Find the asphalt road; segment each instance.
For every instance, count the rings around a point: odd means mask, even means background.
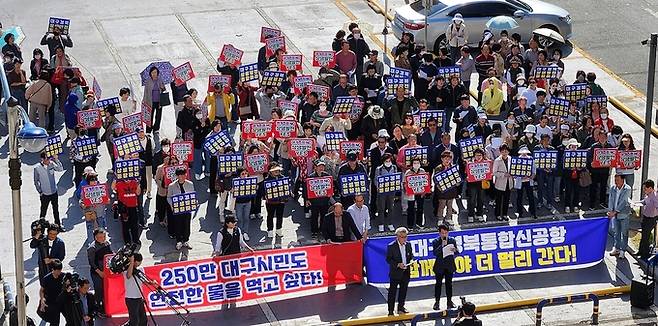
[[[658,1],[652,0],[548,0],[548,2],[558,5],[569,11],[573,20],[573,43],[588,53],[626,81],[646,95],[647,88],[648,54],[649,48],[640,44],[642,40],[648,39],[651,33],[658,33]]]

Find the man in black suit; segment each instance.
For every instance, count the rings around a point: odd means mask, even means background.
[[[39,280],[43,279],[45,275],[52,271],[50,264],[53,260],[57,259],[63,261],[65,257],[65,242],[60,238],[58,236],[60,228],[57,224],[49,224],[46,235],[42,234],[44,230],[37,228],[30,243],[30,248],[37,249],[39,260],[38,266],[39,268]]]
[[[334,203],[334,210],[326,215],[325,214],[322,229],[323,235],[328,243],[336,243],[352,241],[352,234],[358,240],[362,239],[361,233],[357,227],[350,213],[343,210],[343,205],[339,202]]]
[[[459,253],[459,252],[455,238],[449,236],[449,229],[447,225],[443,224],[439,226],[439,234],[440,236],[432,241],[433,251],[436,258],[433,268],[433,271],[435,275],[435,303],[433,307],[434,310],[440,310],[439,300],[440,301],[443,280],[445,276],[446,287],[447,307],[449,308],[456,308],[452,300],[452,283],[453,275],[456,269],[455,262],[455,255]]]
[[[408,234],[408,228],[401,227],[396,230],[396,240],[390,243],[387,248],[386,260],[390,268],[389,272],[390,284],[388,292],[388,308],[389,316],[393,316],[393,310],[395,303],[395,296],[399,286],[398,299],[398,314],[409,313],[404,307],[408,285],[410,278],[410,266],[414,258],[411,245],[407,240]]]
[[[89,291],[90,283],[87,279],[82,278],[78,280],[77,289],[70,285],[66,286],[58,297],[58,303],[62,310],[62,315],[65,317],[66,325],[71,325],[90,326],[94,325],[94,317],[97,312],[96,299],[94,293]]]

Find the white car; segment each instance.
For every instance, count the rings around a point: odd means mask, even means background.
[[[403,6],[396,9],[393,24],[393,33],[400,40],[404,31],[413,34],[416,44],[423,44],[425,40],[425,29],[427,28],[427,47],[436,53],[441,46],[446,46],[445,33],[455,14],[460,13],[467,27],[469,46],[477,46],[485,29],[487,21],[491,18],[497,16],[507,16],[514,17],[518,24],[518,28],[508,31],[510,35],[514,33],[520,34],[523,43],[527,43],[532,36],[532,31],[538,28],[548,28],[558,32],[567,40],[572,37],[571,17],[567,11],[557,6],[542,1],[534,0],[419,0],[408,5]],[[425,26],[425,10],[424,3],[432,2],[427,19],[428,28]],[[494,31],[496,38],[499,31]]]

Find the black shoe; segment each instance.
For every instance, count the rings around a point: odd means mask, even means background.
[[[440,310],[440,306],[438,300],[433,306],[433,310],[437,310],[438,311]]]
[[[455,304],[451,301],[448,301],[447,305],[448,309],[451,309],[456,308]]]
[[[388,312],[388,316],[394,316],[394,313],[392,312]]]
[[[406,308],[402,307],[399,307],[398,310],[398,314],[405,314],[409,313],[408,309],[407,311]]]

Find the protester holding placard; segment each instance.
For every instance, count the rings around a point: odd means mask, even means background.
[[[176,250],[181,250],[183,246],[190,250],[192,248],[188,241],[189,241],[190,235],[191,213],[186,212],[179,214],[172,214],[170,219],[167,221],[174,231],[174,235],[176,242]],[[187,180],[187,170],[184,168],[177,168],[175,172],[176,176],[176,181],[171,183],[168,187],[167,192],[167,200],[170,206],[173,206],[172,197],[174,196],[187,193],[194,193],[195,191],[194,185],[191,181]]]
[[[433,211],[437,219],[439,224],[453,225],[453,213],[454,215],[453,203],[458,197],[461,191],[461,184],[444,191],[440,190],[438,185],[435,181],[435,185],[433,193],[433,202],[435,202]],[[446,151],[440,154],[441,163],[434,169],[432,179],[436,180],[436,176],[443,171],[447,170],[455,166],[452,152]]]
[[[82,209],[83,216],[86,223],[87,234],[87,238],[88,242],[93,242],[93,231],[99,227],[104,229],[107,227],[105,215],[105,203],[91,203],[91,205],[87,205],[82,197],[79,201],[80,208]],[[86,174],[87,185],[92,186],[99,185],[98,176],[95,172]]]
[[[141,244],[140,237],[140,228],[139,223],[141,218],[139,215],[139,197],[142,192],[138,179],[130,179],[120,179],[112,181],[112,190],[117,193],[118,206],[116,208],[121,222],[123,239],[124,243],[130,243]]]
[[[486,178],[487,174],[491,174],[492,162],[484,160],[484,150],[478,148],[473,151],[473,157],[468,164],[469,168],[472,164],[477,165],[477,169],[483,169],[486,171],[488,165],[489,172],[481,175],[478,172],[478,177],[473,181],[467,181],[467,189],[468,199],[467,205],[468,213],[467,222],[472,223],[474,219],[480,222],[485,222],[483,205],[484,201],[484,188],[489,189],[491,186],[491,180]]]
[[[346,156],[347,162],[342,164],[338,170],[337,180],[339,180],[340,176],[346,175],[359,174],[363,174],[367,176],[367,172],[366,168],[364,164],[358,161],[358,154],[354,151],[350,151]],[[344,195],[341,188],[341,196],[340,200],[343,205],[347,207],[353,204],[354,200],[354,195]],[[364,193],[367,199],[367,180],[365,190]]]
[[[540,143],[534,148],[535,158],[536,177],[538,199],[537,208],[541,208],[544,204],[549,208],[554,207],[555,203],[554,187],[555,185],[555,171],[557,167],[557,153],[554,148],[550,144],[551,135],[547,134],[542,134]],[[555,167],[549,167],[553,162],[555,162]],[[540,158],[536,156],[540,154]]]
[[[256,99],[255,92],[257,88],[247,83],[238,80],[236,91],[237,89],[237,103],[239,116],[241,121],[244,121],[248,119],[259,119],[259,114],[258,107]]]
[[[606,193],[608,189],[610,171],[610,167],[603,167],[595,168],[591,166],[594,156],[594,150],[598,148],[611,148],[611,147],[607,140],[609,135],[599,127],[595,127],[592,134],[596,136],[595,143],[589,147],[590,151],[588,160],[589,170],[591,174],[591,184],[589,187],[589,206],[590,210],[597,209],[607,203],[607,198]]]
[[[523,194],[525,191],[529,206],[529,212],[534,219],[537,219],[535,201],[533,190],[533,183],[536,173],[535,167],[532,161],[530,162],[531,168],[530,176],[514,176],[514,188],[517,189],[516,206],[519,220],[523,215]],[[519,158],[532,159],[530,150],[526,147],[521,147],[518,152]],[[511,162],[511,171],[515,171],[515,166]]]
[[[256,140],[252,140],[252,143],[246,143],[244,146],[244,151],[246,155],[259,154],[268,154],[270,151],[269,147],[264,143],[260,141]],[[256,195],[252,200],[251,205],[250,215],[250,219],[261,219],[263,193],[259,190]],[[265,173],[256,173],[255,175],[258,179],[258,185],[259,189],[263,188],[263,182],[265,177]]]
[[[324,132],[328,131],[327,129],[331,127],[333,132],[342,132],[347,139],[347,131],[352,129],[352,124],[347,113],[343,114],[335,114],[330,118],[324,119],[319,129],[320,135],[324,135]]]
[[[617,175],[621,175],[625,183],[630,186],[632,190],[634,186],[634,173],[637,168],[625,169],[617,167],[615,170]],[[621,143],[619,145],[618,150],[623,151],[636,150],[632,136],[628,133],[622,135],[621,139]],[[633,199],[633,191],[631,191],[630,199]]]
[[[152,66],[149,70],[149,78],[144,81],[144,85],[143,102],[151,105],[152,113],[150,123],[147,123],[147,132],[155,131],[159,131],[162,115],[161,98],[162,94],[169,94],[165,93],[162,93],[166,91],[165,85],[160,76],[160,71],[156,66]]]
[[[40,45],[47,45],[49,50],[50,57],[54,56],[57,48],[61,47],[63,52],[65,47],[73,47],[73,43],[67,30],[63,35],[60,25],[54,25],[52,30],[47,31],[40,41]]]
[[[320,234],[321,228],[321,223],[324,216],[328,214],[329,207],[333,199],[329,196],[310,198],[307,182],[302,182],[304,203],[305,207],[310,209],[310,214],[306,216],[310,221],[311,235],[313,239],[317,239]],[[325,171],[326,163],[320,160],[316,160],[314,163],[314,171],[308,175],[308,178],[317,178],[330,177],[331,175]]]
[[[561,179],[564,183],[565,193],[564,203],[565,207],[565,213],[578,212],[579,208],[581,185],[580,187],[581,173],[588,173],[584,165],[581,169],[574,166],[567,166],[567,151],[576,151],[581,145],[574,137],[567,142],[565,150],[562,154],[562,163],[564,167],[563,171],[563,175]]]
[[[241,231],[244,241],[249,241],[250,239],[248,233],[249,231],[250,215],[252,205],[252,201],[256,194],[258,186],[257,180],[259,179],[255,178],[256,183],[254,185],[254,196],[238,196],[236,193],[236,188],[235,186],[231,189],[233,198],[235,199],[235,206],[234,210],[235,218],[237,225]],[[238,172],[239,179],[233,179],[236,180],[241,180],[250,177],[249,172],[245,169],[240,169]],[[225,222],[228,226],[228,221],[230,221],[231,217],[229,214],[225,219]]]
[[[393,161],[393,153],[385,152],[381,157],[381,164],[376,167],[375,171],[372,175],[372,180],[375,185],[373,195],[376,196],[376,206],[378,217],[378,231],[383,233],[385,224],[390,232],[395,230],[391,220],[395,199],[401,195],[401,175]],[[379,146],[371,151],[380,152],[382,148]]]
[[[157,167],[155,175],[155,181],[157,185],[155,215],[158,220],[159,224],[163,227],[167,226],[171,213],[171,208],[167,201],[167,197],[168,185],[166,181],[166,168],[169,166],[175,166],[179,164],[177,156],[171,156],[167,154],[163,159],[163,163]],[[169,232],[169,236],[173,236],[173,232]]]
[[[98,161],[98,152],[96,142],[93,138],[87,136],[87,133],[85,129],[80,129],[78,132],[80,136],[73,141],[70,151],[70,155],[73,159],[74,173],[74,184],[79,185],[85,167],[90,166],[95,169]]]
[[[268,121],[272,120],[272,109],[275,108],[279,99],[285,99],[285,94],[278,89],[278,87],[270,86],[265,86],[258,89],[255,95],[256,99],[259,103],[259,112],[260,120],[264,121]]]
[[[421,160],[417,157],[411,158],[411,167],[404,172],[405,191],[403,195],[407,203],[407,226],[410,228],[421,228],[425,226],[424,213],[424,204],[427,194],[410,194],[405,190],[410,186],[406,184],[407,176],[426,174],[425,170],[421,166]]]
[[[229,85],[221,85],[220,83],[216,83],[213,87],[213,91],[208,93],[207,100],[209,108],[208,116],[211,122],[216,119],[222,123],[222,130],[228,130],[229,122],[233,121],[231,112],[232,106],[236,104],[235,95],[232,93]]]
[[[210,155],[208,151],[204,150],[203,145],[206,138],[212,129],[210,119],[203,116],[203,113],[199,109],[194,113],[193,137],[194,152],[193,154],[194,158],[193,169],[197,180],[201,180],[207,175],[209,175],[210,169]]]
[[[266,199],[267,221],[268,238],[274,238],[274,220],[276,217],[276,236],[281,237],[283,236],[283,216],[285,205],[289,198],[289,194],[278,198],[270,198]],[[269,169],[269,174],[267,178],[265,178],[264,182],[272,181],[287,178],[282,175],[282,168],[279,164],[272,162]],[[264,185],[260,191],[263,195],[266,191]]]
[[[141,160],[142,164],[141,178],[140,182],[142,189],[145,189],[147,199],[152,199],[151,191],[152,187],[153,171],[153,142],[151,136],[146,134],[143,129],[140,127],[135,130],[137,132],[140,144],[144,150],[139,153],[139,159]]]

